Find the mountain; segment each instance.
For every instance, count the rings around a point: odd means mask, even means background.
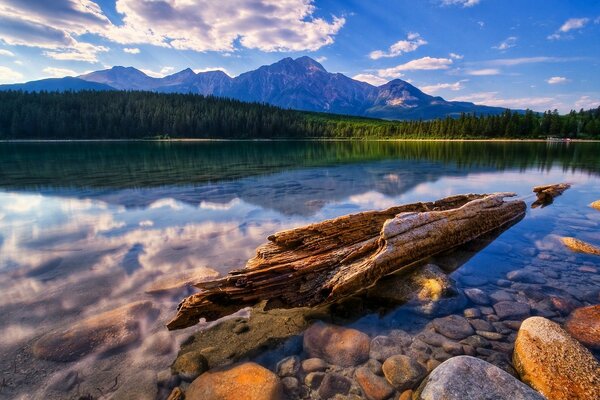
[[[340,73],[330,73],[321,64],[309,57],[305,56],[295,59],[285,58],[273,64],[263,66],[233,78],[221,71],[195,72],[189,68],[162,78],[153,78],[134,68],[117,66],[110,69],[93,72],[75,78],[35,81],[17,85],[0,85],[0,90],[17,89],[28,91],[53,90],[104,90],[112,88],[119,90],[143,90],[167,93],[191,93],[231,98],[243,101],[267,103],[284,108],[388,119],[428,119],[458,116],[462,113],[499,114],[504,108],[476,105],[472,103],[447,101],[440,97],[428,95],[406,81],[396,79],[378,87],[352,79]],[[101,86],[85,87],[82,81]]]
[[[52,78],[29,82],[25,83],[15,84],[0,85],[0,90],[20,90],[33,92],[36,91],[69,91],[92,90],[114,90],[114,87],[101,83],[92,82],[78,78],[72,77],[66,77],[62,78]]]

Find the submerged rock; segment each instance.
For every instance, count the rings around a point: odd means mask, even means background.
[[[63,329],[52,331],[41,337],[33,346],[33,353],[35,357],[48,360],[64,362],[73,361],[93,352],[99,351],[104,352],[133,344],[139,340],[141,335],[141,324],[148,319],[153,319],[158,315],[159,311],[153,307],[151,302],[138,302],[117,308],[85,319]]]
[[[541,274],[521,269],[519,270],[510,271],[507,275],[507,279],[516,282],[538,284],[546,284],[546,280]]]
[[[514,366],[523,381],[535,388],[550,400],[593,399],[600,399],[600,365],[591,353],[565,331],[556,323],[541,317],[531,317],[523,322],[516,338],[513,358]]]
[[[192,351],[180,355],[174,362],[171,367],[171,371],[174,375],[178,375],[182,380],[190,382],[195,379],[208,369],[208,365],[207,361],[203,355],[196,351]]]
[[[389,398],[394,393],[394,389],[386,380],[386,379],[373,373],[368,367],[361,367],[356,370],[355,375],[356,381],[357,381],[368,400],[384,400]]]
[[[400,391],[411,389],[419,383],[424,378],[427,373],[426,369],[416,361],[405,355],[397,355],[389,358],[383,363],[383,372],[388,382],[393,386]]]
[[[596,305],[579,308],[572,312],[565,325],[566,330],[576,339],[588,347],[596,349],[600,349],[600,305]]]
[[[487,305],[490,303],[490,299],[487,294],[480,289],[476,288],[469,288],[464,290],[464,292],[468,299],[475,304],[480,305]]]
[[[355,366],[363,363],[369,359],[370,339],[368,335],[357,330],[318,322],[307,329],[304,335],[304,350],[312,357],[322,358],[329,363],[345,367]]]
[[[569,237],[564,237],[560,239],[564,245],[573,251],[581,253],[596,255],[600,255],[600,248],[575,238]]]
[[[528,304],[524,303],[509,301],[503,301],[496,303],[493,307],[497,316],[501,319],[522,319],[529,316],[531,308]]]
[[[324,377],[318,391],[319,395],[322,399],[329,399],[339,394],[344,395],[348,394],[352,385],[352,383],[349,379],[342,375],[337,373],[327,373]]]
[[[474,334],[474,330],[468,320],[461,316],[455,315],[451,315],[446,317],[434,319],[432,323],[436,331],[450,339],[460,340]]]
[[[468,399],[487,400],[509,399],[514,400],[544,400],[544,397],[506,372],[495,366],[480,359],[468,356],[459,356],[450,359],[441,364],[423,381],[412,397],[416,400],[464,400]]]
[[[283,387],[279,379],[275,374],[255,363],[249,362],[247,363],[239,364],[223,369],[206,372],[192,382],[185,393],[185,400],[238,400],[242,398],[246,400],[283,400]]]

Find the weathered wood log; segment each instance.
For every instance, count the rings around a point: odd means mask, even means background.
[[[332,302],[364,290],[373,285],[381,277],[423,261],[427,258],[466,243],[494,230],[513,223],[524,216],[527,205],[521,200],[504,201],[514,193],[497,193],[488,195],[473,194],[453,196],[433,202],[408,204],[381,211],[372,211],[349,215],[277,233],[268,237],[269,242],[259,247],[255,257],[249,260],[245,268],[231,272],[225,277],[196,285],[201,291],[183,300],[178,307],[177,315],[166,325],[170,329],[179,329],[194,325],[202,318],[214,320],[230,314],[242,308],[269,299],[267,307],[274,308],[311,307]]]
[[[561,195],[565,191],[571,187],[571,185],[567,183],[562,183],[558,184],[554,184],[534,187],[533,190],[537,197],[536,201],[531,204],[532,208],[543,207],[552,204],[554,198]]]

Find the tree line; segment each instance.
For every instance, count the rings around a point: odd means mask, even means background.
[[[136,91],[23,92],[19,91],[0,91],[0,139],[144,139],[167,138],[244,139],[293,139],[316,138],[332,139],[355,138],[508,138],[600,138],[600,108],[561,115],[556,110],[538,113],[532,111],[518,112],[507,110],[498,115],[479,115],[463,114],[454,118],[408,121],[393,121],[290,110],[265,104],[240,102],[236,100],[191,94],[164,94]]]

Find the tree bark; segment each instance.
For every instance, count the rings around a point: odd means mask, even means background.
[[[473,194],[453,196],[433,202],[408,204],[381,211],[371,211],[348,215],[314,224],[277,233],[268,237],[268,242],[257,249],[256,256],[248,261],[245,268],[233,271],[223,278],[197,284],[200,292],[183,300],[178,307],[177,315],[166,325],[170,330],[194,326],[202,317],[212,321],[246,307],[268,299],[267,308],[311,307],[332,302],[364,290],[373,285],[383,276],[423,261],[432,256],[466,243],[494,230],[513,223],[525,216],[526,204],[519,200],[505,201],[504,197],[512,197],[513,193],[490,194]]]

